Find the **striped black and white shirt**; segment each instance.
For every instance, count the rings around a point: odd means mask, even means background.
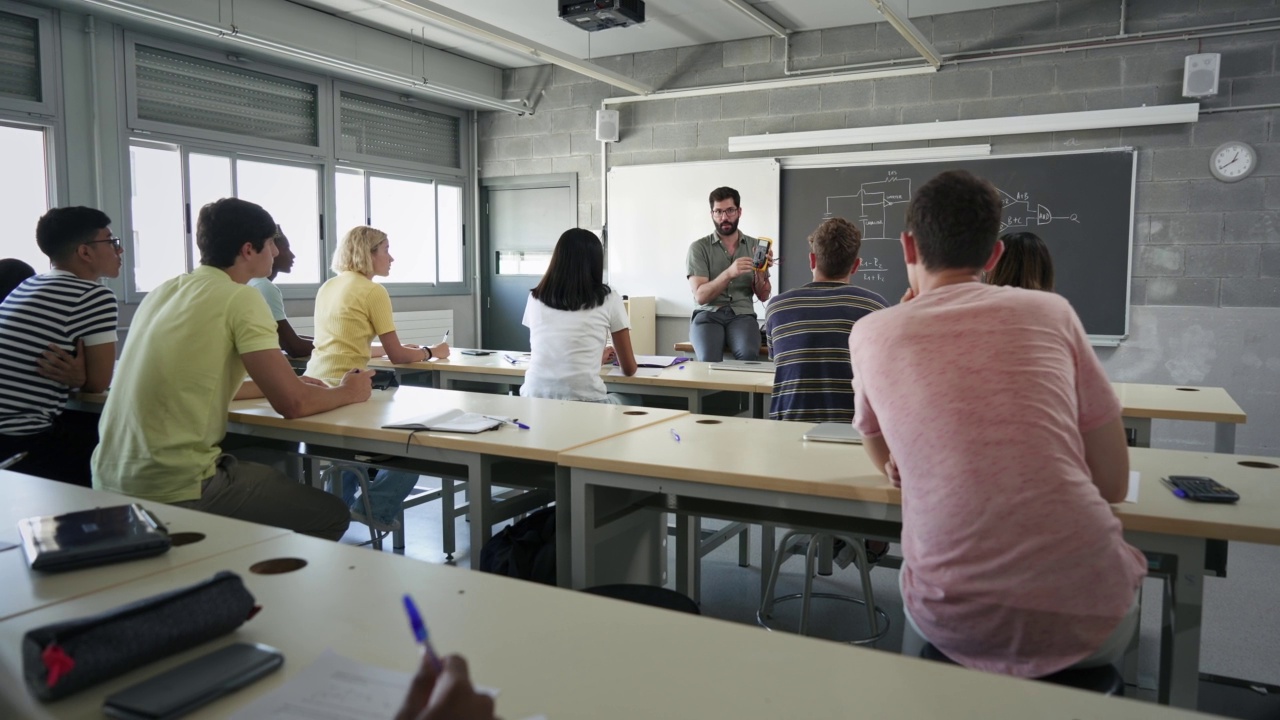
[[[0,435],[30,435],[46,430],[65,407],[69,389],[57,382],[43,378],[37,372],[37,360],[50,343],[74,354],[77,340],[83,339],[85,347],[117,341],[118,306],[113,292],[101,284],[81,279],[66,271],[53,270],[27,279],[0,303]]]

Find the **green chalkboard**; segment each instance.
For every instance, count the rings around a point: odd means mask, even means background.
[[[1020,156],[1000,156],[962,160],[835,167],[782,167],[781,182],[780,284],[783,291],[811,281],[807,257],[807,237],[825,217],[841,216],[863,229],[862,266],[853,281],[895,302],[907,290],[907,279],[900,242],[907,206],[914,190],[942,171],[962,168],[989,180],[999,189],[1003,205],[1003,232],[1032,231],[1045,240],[1054,258],[1057,291],[1072,302],[1088,334],[1098,339],[1120,339],[1127,335],[1132,238],[1135,153],[1130,149]]]

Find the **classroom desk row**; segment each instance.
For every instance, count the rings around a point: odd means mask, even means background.
[[[1112,383],[1121,403],[1125,426],[1133,433],[1138,447],[1150,447],[1152,421],[1156,419],[1215,423],[1214,453],[1231,453],[1235,451],[1236,425],[1247,422],[1247,415],[1223,388],[1127,383]],[[610,368],[602,368],[601,375],[610,391],[643,396],[683,397],[690,413],[700,413],[705,396],[718,392],[740,392],[748,395],[752,417],[766,417],[773,384],[772,373],[735,372],[712,369],[714,364],[691,361],[653,375],[622,376]],[[527,369],[527,361],[511,362],[506,357],[519,357],[518,353],[495,352],[486,356],[468,356],[455,352],[446,360],[395,365],[383,358],[370,361],[370,368],[393,370],[400,374],[429,373],[432,386],[448,389],[463,381],[494,386],[505,390],[520,383]]]
[[[424,610],[437,650],[466,655],[474,682],[500,690],[497,710],[507,719],[541,715],[558,720],[582,718],[727,717],[754,719],[793,717],[945,717],[963,720],[1010,717],[1062,720],[1087,717],[1182,720],[1207,716],[1127,699],[1103,696],[710,619],[686,615],[410,559],[263,528],[258,531],[274,535],[256,542],[241,542],[247,523],[210,517],[202,543],[175,548],[166,556],[45,578],[6,562],[4,583],[75,583],[79,588],[0,621],[0,716],[39,719],[98,719],[105,696],[232,642],[260,642],[280,649],[287,660],[279,671],[192,714],[192,719],[226,718],[285,684],[329,651],[367,664],[409,673],[421,659],[402,615],[400,595],[410,593]],[[232,634],[130,672],[55,703],[41,704],[26,691],[22,678],[21,638],[31,628],[97,613],[205,579],[224,569],[240,574],[262,610]],[[66,493],[51,482],[5,472],[0,478],[5,519],[116,504],[127,498],[91,491]],[[368,694],[366,717],[391,717],[404,695],[400,687],[381,687]],[[258,574],[251,569],[263,561],[285,558],[305,561],[301,569],[281,574]],[[188,513],[172,512],[165,518],[173,529],[190,528]],[[220,542],[222,550],[195,557],[191,552],[201,544]],[[716,662],[698,662],[712,648]],[[22,556],[12,548],[0,556]]]

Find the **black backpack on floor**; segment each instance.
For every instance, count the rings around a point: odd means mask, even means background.
[[[480,554],[479,570],[485,572],[523,579],[555,586],[557,579],[555,533],[555,507],[539,509],[500,531],[484,544]]]

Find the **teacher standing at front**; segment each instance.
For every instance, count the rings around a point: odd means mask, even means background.
[[[739,192],[729,187],[720,187],[711,192],[709,200],[715,232],[691,243],[687,256],[687,276],[697,306],[691,320],[691,339],[698,361],[721,362],[727,345],[737,360],[758,360],[761,341],[758,321],[753,306],[753,296],[763,302],[771,295],[771,283],[767,270],[772,260],[772,250],[762,270],[757,271],[753,263],[753,256],[760,241],[739,232],[738,227],[742,214]]]

